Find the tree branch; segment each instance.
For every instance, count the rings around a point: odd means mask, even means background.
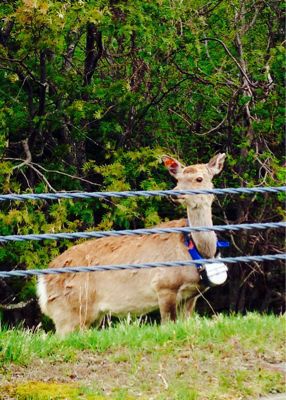
[[[215,41],[221,44],[226,52],[235,63],[239,69],[241,73],[247,81],[249,85],[255,87],[255,86],[249,79],[249,78],[244,70],[240,64],[236,59],[231,53],[230,51],[222,40],[215,38],[211,38],[207,37],[200,40],[201,41]]]
[[[39,90],[39,105],[38,114],[42,117],[45,113],[46,92],[47,85],[46,78],[46,53],[43,49],[40,54],[40,82],[41,84]]]
[[[159,93],[157,93],[150,102],[151,103],[147,104],[143,110],[134,123],[133,128],[138,125],[138,124],[144,117],[147,113],[149,109],[153,106],[155,106],[161,102],[166,96],[178,87],[184,82],[190,79],[190,78],[191,77],[187,76],[168,89],[168,90],[162,93],[160,97],[158,97],[159,95]]]
[[[78,43],[80,39],[82,32],[78,31],[80,30],[71,29],[68,34],[67,37],[67,48],[66,52],[63,56],[64,60],[62,69],[65,71],[69,71],[73,65],[72,62],[75,50]]]
[[[222,0],[218,0],[218,2],[214,4],[213,5],[213,1],[210,2],[202,7],[198,10],[198,13],[201,17],[202,15],[206,16],[208,15],[224,1]]]
[[[26,159],[21,163],[13,167],[12,170],[19,169],[26,165],[30,164],[32,160],[32,156],[30,150],[28,142],[28,138],[25,139],[21,141],[21,142],[23,146],[24,151],[26,155]]]
[[[102,57],[103,51],[102,35],[100,31],[97,31],[95,24],[89,23],[87,26],[86,49],[86,54],[84,70],[84,86],[90,84],[92,77],[94,73],[99,60]],[[97,52],[96,53],[95,44],[97,48]]]
[[[87,183],[93,186],[101,187],[102,185],[99,184],[86,179],[78,176],[76,175],[69,174],[58,170],[53,170],[47,169],[40,165],[40,164],[29,161],[28,159],[24,160],[20,158],[14,158],[6,157],[2,160],[9,161],[22,161],[21,164],[17,165],[12,168],[12,170],[18,169],[24,166],[25,165],[29,165],[29,167],[31,167],[38,173],[40,169],[47,173],[52,174],[56,174],[68,177],[72,179],[78,180],[82,182]]]
[[[14,21],[9,20],[6,24],[0,31],[0,44],[1,44],[5,47],[7,47],[7,42],[9,38],[9,37],[14,25]]]
[[[197,74],[189,73],[189,72],[182,69],[177,63],[173,61],[173,63],[178,71],[182,73],[184,75],[186,75],[191,78],[195,80],[200,83],[207,84],[214,86],[214,84],[210,81],[202,78],[202,77],[195,75]]]

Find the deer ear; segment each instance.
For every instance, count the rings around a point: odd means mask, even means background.
[[[163,155],[162,160],[165,166],[168,170],[171,175],[175,177],[176,177],[179,172],[181,172],[184,167],[183,166],[180,162],[173,158],[168,156],[164,156]]]
[[[211,158],[207,165],[212,175],[214,175],[218,174],[222,171],[226,155],[225,153],[220,153]]]

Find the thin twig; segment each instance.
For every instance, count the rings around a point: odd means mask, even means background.
[[[29,167],[32,169],[38,174],[50,189],[51,190],[54,192],[56,192],[56,191],[53,187],[49,182],[45,176],[45,175],[40,172],[31,162],[29,165]]]
[[[6,161],[22,161],[22,163],[13,167],[12,170],[20,168],[23,166],[28,164],[40,169],[48,173],[53,173],[58,174],[82,181],[91,185],[95,186],[99,186],[101,187],[103,185],[98,184],[88,180],[75,175],[72,175],[61,171],[55,170],[50,170],[45,168],[39,164],[32,162],[27,163],[27,160],[24,160],[20,158],[14,158],[6,157],[2,159]]]
[[[99,186],[101,187],[103,185],[98,184],[88,180],[75,175],[73,175],[56,170],[50,170],[45,168],[38,164],[34,163],[31,164],[38,166],[36,167],[39,168],[44,171],[48,173],[55,173],[61,175],[63,175],[69,177],[73,179],[76,179],[94,186]]]
[[[206,37],[200,40],[201,41],[215,41],[221,44],[225,50],[226,52],[235,63],[239,69],[241,73],[244,77],[250,86],[256,87],[255,86],[249,79],[246,73],[240,64],[232,54],[228,48],[222,40],[216,38],[212,38]]]
[[[208,300],[203,294],[197,286],[196,288],[200,295],[206,302],[210,308],[214,315],[218,316],[218,314],[214,309],[211,304]]]

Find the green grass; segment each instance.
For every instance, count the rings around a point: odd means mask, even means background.
[[[122,322],[115,326],[101,331],[91,330],[72,334],[61,340],[55,335],[41,332],[33,333],[22,330],[0,330],[0,370],[4,377],[2,389],[13,391],[15,398],[24,399],[50,398],[38,393],[41,382],[46,380],[48,367],[54,368],[50,378],[60,394],[49,397],[61,399],[63,387],[57,389],[57,384],[70,384],[71,393],[68,398],[132,399],[137,398],[163,400],[167,399],[190,400],[244,399],[254,398],[262,394],[286,391],[283,375],[275,366],[285,361],[285,337],[286,317],[280,316],[251,314],[244,316],[219,316],[211,319],[195,316],[191,319],[162,325],[144,325]],[[75,368],[86,372],[74,382],[70,377]],[[23,395],[25,384],[36,387],[34,396],[29,390],[29,397]],[[22,377],[19,382],[15,381],[15,371],[21,370]],[[33,373],[33,367],[38,369],[37,382]],[[104,367],[97,368],[98,364]]]

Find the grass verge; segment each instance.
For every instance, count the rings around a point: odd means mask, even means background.
[[[123,322],[114,327],[99,331],[93,330],[73,334],[64,339],[60,339],[55,335],[41,332],[33,333],[21,330],[0,330],[0,366],[2,374],[2,391],[7,392],[4,398],[35,399],[90,399],[135,399],[221,400],[256,398],[263,394],[285,392],[285,381],[282,371],[276,366],[285,361],[285,336],[286,318],[252,313],[245,316],[219,316],[211,319],[195,316],[191,319],[162,325],[141,325]]]

